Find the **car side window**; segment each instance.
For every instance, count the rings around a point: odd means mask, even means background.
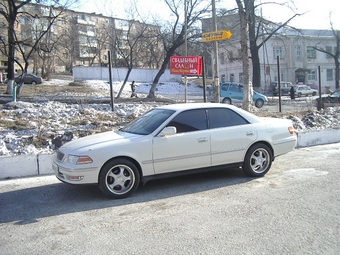
[[[222,84],[221,90],[222,89],[224,91],[228,91],[229,84]]]
[[[179,114],[172,119],[167,126],[172,126],[176,127],[178,133],[190,132],[194,131],[203,130],[207,129],[207,123],[206,114],[204,109],[194,109],[196,110],[191,110],[185,111]]]
[[[230,85],[230,91],[239,92],[240,92],[239,86],[235,84],[231,84],[233,85]]]
[[[210,129],[226,127],[242,125],[249,124],[249,122],[241,116],[232,110],[231,109],[221,108],[214,108],[208,110],[209,121],[209,125]]]

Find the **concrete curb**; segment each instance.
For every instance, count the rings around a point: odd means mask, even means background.
[[[24,177],[40,175],[47,175],[54,174],[51,166],[53,160],[54,154],[40,154],[38,155],[24,155],[9,157],[0,157],[0,180],[3,179]],[[327,129],[323,130],[301,132],[297,133],[297,148],[334,143],[340,142],[340,129]]]

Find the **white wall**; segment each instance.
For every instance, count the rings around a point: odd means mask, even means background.
[[[109,81],[109,67],[89,67],[77,66],[72,69],[73,73],[74,81],[91,80],[104,80]],[[128,81],[145,82],[153,82],[154,79],[159,70],[157,69],[133,69],[130,74]],[[112,81],[124,81],[126,75],[128,70],[127,68],[112,68]],[[181,82],[181,75],[174,75],[170,74],[170,70],[168,68],[161,77],[159,82]]]

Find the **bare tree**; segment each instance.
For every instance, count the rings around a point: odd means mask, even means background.
[[[63,17],[60,19],[62,19],[61,23],[68,23],[68,26],[65,26],[59,25],[60,34],[58,38],[59,38],[58,44],[56,46],[56,50],[59,54],[56,55],[56,57],[61,64],[62,62],[65,67],[66,71],[71,72],[72,72],[72,68],[76,58],[79,56],[79,31],[74,20],[65,20],[67,19]]]
[[[1,3],[3,8],[0,9],[0,13],[5,19],[7,23],[7,38],[2,38],[2,51],[8,58],[8,80],[6,93],[11,94],[13,90],[13,87],[15,70],[14,64],[16,63],[22,68],[22,78],[26,72],[29,64],[28,60],[32,57],[33,53],[37,51],[39,43],[44,37],[50,29],[52,25],[60,15],[64,8],[61,7],[58,13],[50,15],[50,12],[47,16],[43,13],[41,17],[38,12],[28,12],[23,8],[34,1],[28,0],[22,1],[8,0]],[[44,19],[45,25],[41,26],[42,30],[38,31],[38,33],[25,37],[16,33],[16,26],[19,22],[19,18],[25,18],[34,22],[39,22],[40,18]],[[20,63],[20,60],[16,58],[16,50],[20,53],[24,63]],[[53,1],[49,1],[50,4],[56,6],[60,6],[58,0]],[[37,0],[33,2],[41,4],[45,2],[43,1]],[[64,7],[67,7],[68,2]]]
[[[339,89],[340,85],[339,87],[340,73],[339,75],[340,69],[340,64],[339,60],[340,54],[340,31],[334,29],[332,22],[331,23],[331,29],[334,36],[336,43],[336,45],[333,52],[332,47],[327,47],[325,48],[319,45],[317,45],[314,47],[313,48],[318,51],[322,52],[326,54],[334,59],[335,67],[335,88],[338,89]]]
[[[247,35],[248,27],[247,17],[249,14],[249,6],[243,5],[244,4],[240,0],[236,0],[239,12],[240,23],[241,37],[240,41],[241,47],[241,52],[243,69],[244,93],[243,105],[243,109],[248,110],[250,109],[250,105],[252,97],[251,92],[250,94],[249,77],[249,69],[248,48],[248,39]]]
[[[175,17],[173,22],[169,26],[165,28],[162,34],[162,39],[165,55],[163,62],[159,70],[154,79],[147,98],[154,98],[156,89],[160,78],[164,73],[169,63],[171,55],[172,57],[178,48],[185,43],[185,39],[189,40],[192,38],[196,38],[201,36],[201,32],[195,26],[200,19],[209,12],[210,4],[204,6],[204,2],[201,0],[186,0],[186,15],[186,22],[180,23],[181,19],[180,15],[183,8],[183,6],[178,4],[173,0],[165,0],[165,1],[171,12]]]
[[[158,35],[158,27],[151,26],[147,24],[132,20],[128,21],[124,20],[116,20],[116,22],[122,22],[126,26],[118,26],[122,29],[116,28],[115,29],[114,46],[116,58],[120,60],[120,65],[128,68],[128,70],[123,83],[117,96],[119,98],[129,78],[129,76],[133,68],[136,67],[142,66],[142,59],[148,56],[148,51],[144,50],[151,46],[146,47],[150,38],[153,38]],[[156,47],[158,45],[152,45]]]

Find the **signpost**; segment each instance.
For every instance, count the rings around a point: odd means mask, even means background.
[[[224,40],[228,40],[232,37],[232,33],[228,30],[220,30],[218,31],[208,32],[202,33],[202,41],[205,42],[210,42]]]
[[[216,31],[202,33],[202,42],[213,42],[214,54],[213,63],[214,61],[214,77],[215,97],[215,102],[220,102],[220,90],[219,77],[218,56],[218,41],[224,40],[228,40],[232,37],[232,33],[228,30],[217,30],[216,18],[215,1],[216,0],[212,0],[213,17],[213,21],[214,29]]]
[[[184,76],[185,86],[185,102],[187,102],[187,76],[200,76],[202,73],[202,68],[203,64],[202,57],[198,56],[171,56],[170,59],[170,73]]]

